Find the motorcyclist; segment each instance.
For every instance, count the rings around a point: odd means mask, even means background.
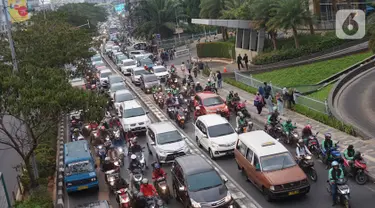
[[[354,160],[355,152],[354,147],[353,145],[349,145],[347,149],[344,152],[344,156],[345,158],[348,162],[351,168],[352,168],[353,164],[354,164]]]
[[[306,144],[306,142],[311,135],[312,137],[312,128],[310,124],[306,125],[302,130],[302,138],[305,142]]]
[[[279,113],[278,112],[277,107],[274,107],[273,112],[270,116],[268,116],[267,122],[270,126],[271,125],[272,128],[275,127],[275,126],[278,122],[278,117]]]
[[[145,197],[152,197],[157,195],[157,192],[155,188],[152,184],[149,184],[149,182],[147,178],[143,178],[142,181],[142,183],[140,187],[140,192],[142,192]]]
[[[303,139],[299,139],[297,144],[296,151],[297,163],[301,163],[300,162],[302,158],[303,157],[309,155],[311,155],[311,153],[304,143]]]
[[[136,196],[135,202],[134,205],[135,203],[134,207],[136,208],[141,207],[139,208],[147,207],[147,201],[144,196],[142,192],[140,192],[134,195]]]
[[[154,181],[154,185],[155,187],[155,183],[157,179],[165,177],[166,175],[165,171],[161,168],[159,163],[155,163],[154,165],[154,169],[152,173],[152,178]]]
[[[196,82],[195,91],[198,92],[202,92],[203,91],[203,87],[201,86],[199,82]]]
[[[238,129],[242,128],[245,124],[246,126],[246,122],[245,117],[242,112],[238,112],[237,114],[236,121],[236,125]]]
[[[238,93],[234,93],[232,100],[232,102],[239,102],[240,101],[240,97],[239,97]]]
[[[120,177],[116,179],[115,184],[116,190],[119,190],[124,188],[125,189],[129,187],[128,183],[121,177]]]
[[[249,121],[248,121],[247,125],[248,124],[247,128],[247,132],[251,132],[253,128],[254,125],[253,122]]]
[[[226,103],[229,107],[231,105],[232,99],[234,95],[234,92],[232,91],[230,91],[226,98]]]
[[[136,154],[134,153],[140,152],[142,151],[142,147],[138,144],[136,138],[133,138],[132,143],[132,144],[129,149],[129,152],[132,154]]]
[[[214,88],[214,83],[210,81],[212,80],[208,79],[206,85],[205,89],[203,90],[207,91],[211,91],[212,88]]]
[[[168,93],[168,97],[166,101],[166,105],[169,106],[173,105],[174,103],[174,99],[171,93]]]
[[[331,139],[331,134],[329,133],[324,134],[325,138],[323,141],[322,146],[323,151],[326,152],[326,159],[329,163],[330,162],[329,159],[331,156],[331,149],[333,146],[333,141]],[[328,169],[328,166],[327,167]]]
[[[98,133],[98,135],[101,140],[105,140],[106,137],[109,136],[109,132],[108,131],[104,125],[102,125],[99,130]]]
[[[283,131],[288,135],[297,127],[293,125],[291,119],[287,119],[287,121],[282,124],[283,128]]]
[[[79,135],[80,137],[79,129],[78,128],[74,128],[73,131],[73,135],[71,136],[75,139],[78,139]]]
[[[117,168],[113,161],[111,161],[110,157],[106,157],[104,163],[102,167],[102,171],[105,172],[110,171],[108,170],[113,170]]]
[[[194,119],[197,119],[201,114],[200,106],[196,106],[194,113]]]
[[[141,163],[137,160],[137,156],[134,154],[133,154],[130,156],[131,160],[129,164],[129,167],[128,168],[130,172],[129,175],[130,179],[131,187],[133,187],[133,173],[135,169],[140,169],[141,167]]]
[[[331,164],[332,168],[329,171],[328,176],[331,187],[331,191],[332,195],[333,205],[331,206],[335,206],[337,202],[337,183],[336,185],[337,180],[342,179],[344,178],[344,174],[343,170],[339,167],[339,163],[337,161],[333,161]]]
[[[189,83],[194,82],[193,77],[190,73],[187,78],[187,83]]]
[[[118,116],[114,115],[113,114],[109,122],[109,124],[110,128],[114,128],[115,126],[120,127],[121,127],[121,123],[119,121]]]

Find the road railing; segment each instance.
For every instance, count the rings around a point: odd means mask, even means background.
[[[66,121],[66,117],[67,116],[63,115],[60,121],[58,131],[57,145],[56,164],[56,172],[55,179],[56,193],[55,204],[55,208],[63,208],[65,207],[64,200],[64,148],[65,138],[64,140]]]

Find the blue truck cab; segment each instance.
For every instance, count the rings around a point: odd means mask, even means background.
[[[87,140],[81,140],[79,141],[71,142],[64,144],[64,159],[65,175],[64,179],[66,190],[68,193],[72,192],[79,191],[91,188],[98,188],[98,182],[97,175],[95,171],[95,161],[90,151]]]

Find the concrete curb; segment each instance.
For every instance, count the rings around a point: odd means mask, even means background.
[[[55,182],[56,182],[55,187],[56,185],[56,192],[55,207],[58,208],[64,208],[64,156],[63,151],[64,149],[65,137],[65,132],[66,116],[63,114],[61,119],[59,123],[58,132],[57,146],[56,163],[56,170],[57,168]]]

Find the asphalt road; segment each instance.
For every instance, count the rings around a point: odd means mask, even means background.
[[[337,97],[335,101],[337,107],[336,111],[340,114],[341,117],[349,123],[353,124],[365,133],[371,138],[375,135],[375,116],[374,118],[375,110],[374,100],[375,92],[375,68],[371,69],[359,75],[344,87],[341,92]]]

